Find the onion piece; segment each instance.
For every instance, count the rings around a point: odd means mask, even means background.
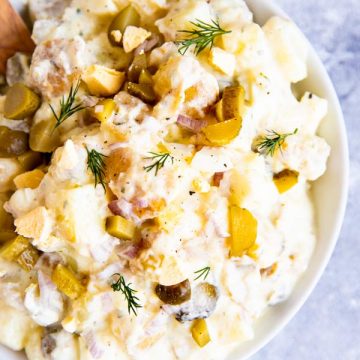
[[[196,133],[200,132],[206,125],[207,127],[207,121],[203,119],[201,120],[194,119],[183,115],[179,115],[177,119],[177,124],[183,127]]]
[[[115,215],[119,215],[127,219],[131,219],[132,208],[132,204],[127,201],[123,199],[117,199],[119,200],[114,200],[109,203],[108,206],[111,212]]]
[[[157,46],[160,40],[160,37],[156,34],[152,34],[149,39],[146,40],[135,49],[134,54],[135,56],[140,55],[151,50],[156,46]]]
[[[90,331],[87,332],[82,334],[83,338],[84,338],[87,348],[92,356],[93,358],[97,359],[101,358],[104,352],[104,351],[99,345],[96,340],[94,332],[90,330]]]

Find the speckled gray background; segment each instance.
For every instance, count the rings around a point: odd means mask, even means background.
[[[347,212],[340,239],[327,270],[308,301],[293,320],[275,339],[250,360],[360,360],[360,202],[360,0],[275,0],[279,5],[294,19],[312,43],[327,67],[341,101],[349,137],[351,160],[350,194]]]

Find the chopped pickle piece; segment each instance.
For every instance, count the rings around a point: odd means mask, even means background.
[[[118,55],[117,56],[117,61],[116,66],[117,64],[117,70],[125,71],[128,69],[134,58],[134,56],[133,52],[127,54],[123,48],[118,48],[117,51],[120,54]]]
[[[6,193],[0,193],[0,232],[1,232],[14,229],[14,225],[13,224],[14,220],[11,214],[5,211],[4,206],[5,202],[8,200],[10,195]]]
[[[125,74],[123,73],[107,67],[99,65],[91,65],[86,69],[84,75],[83,73],[82,79],[86,84],[91,95],[100,96],[111,96],[117,93],[120,89],[125,79]]]
[[[78,279],[76,277],[74,273],[63,265],[59,263],[54,270],[52,274],[52,280],[59,290],[71,299],[73,300],[79,297],[85,290],[85,289]]]
[[[201,347],[203,347],[208,344],[211,340],[208,330],[206,322],[204,319],[198,319],[193,322],[191,329],[191,333],[193,338],[197,344]]]
[[[133,61],[128,70],[128,80],[131,82],[137,83],[139,80],[140,75],[142,70],[146,69],[147,67],[147,61],[146,54],[142,54],[135,56]]]
[[[139,98],[146,103],[151,104],[153,104],[156,100],[156,95],[153,89],[152,85],[144,84],[138,84],[131,82],[130,81],[127,85],[127,90],[129,94],[135,96]]]
[[[106,231],[112,236],[125,240],[130,240],[134,238],[136,228],[135,224],[128,220],[120,216],[116,215],[117,216],[111,216],[106,219]]]
[[[242,86],[231,86],[225,88],[223,92],[222,103],[222,114],[224,120],[228,120],[236,118],[242,118],[244,110],[245,98],[245,92]]]
[[[49,153],[54,151],[61,143],[60,138],[60,134],[58,128],[55,129],[56,119],[52,118],[48,120],[43,120],[33,125],[30,130],[30,137],[29,141],[31,150],[38,152]]]
[[[152,85],[153,83],[153,81],[151,73],[146,69],[142,69],[139,76],[139,84],[143,84]]]
[[[18,235],[13,239],[9,241],[2,246],[0,250],[0,257],[1,257],[9,261],[13,261],[17,259],[20,254],[28,248],[30,244],[28,239],[22,236]]]
[[[113,35],[113,31],[119,31],[123,35],[127,26],[140,26],[140,16],[139,14],[132,5],[128,5],[128,6],[121,10],[115,17],[111,23],[108,29],[108,38],[112,45],[119,46],[119,43]]]
[[[28,150],[28,136],[25,132],[12,130],[4,126],[0,126],[0,157],[11,157],[20,155],[24,153]]]
[[[220,122],[224,121],[222,105],[222,99],[219,101],[218,101],[215,107],[216,116],[219,122],[220,120]]]
[[[25,85],[20,83],[17,83],[10,87],[6,95],[4,107],[4,116],[9,119],[20,120],[32,115],[33,115],[38,108],[40,104],[40,99],[38,95]]]
[[[43,160],[42,154],[41,153],[32,151],[29,151],[17,157],[18,160],[20,164],[25,171],[29,171],[32,170],[38,166],[42,164]]]
[[[298,178],[299,174],[298,172],[286,169],[279,173],[274,175],[273,180],[280,194],[286,192],[296,185],[298,182]]]
[[[25,188],[29,188],[33,189],[37,188],[40,184],[44,176],[44,172],[38,169],[34,169],[36,170],[29,171],[19,175],[14,178],[14,183],[17,189]]]
[[[237,206],[231,206],[229,210],[230,224],[230,240],[231,250],[230,255],[234,257],[239,257],[244,255],[255,243],[257,236],[257,221],[249,211],[241,208]]]
[[[5,230],[1,229],[0,232],[0,242],[1,244],[11,240],[15,238],[14,237],[18,236],[17,235],[14,230]]]
[[[234,119],[228,120],[221,122],[215,124],[209,125],[203,129],[203,132],[212,145],[217,146],[222,146],[228,144],[237,137],[241,129],[242,123],[242,118],[236,118]]]
[[[27,271],[31,271],[34,267],[39,258],[39,253],[37,249],[30,244],[29,243],[29,247],[20,254],[16,261],[23,269]]]
[[[129,150],[123,148],[119,148],[110,153],[110,154],[105,160],[106,170],[105,168],[106,181],[109,182],[112,180],[116,181],[120,173],[127,171],[131,164],[131,154]]]
[[[105,122],[111,117],[114,112],[116,107],[116,102],[112,99],[106,99],[101,101],[94,107],[93,112],[93,116],[98,120],[101,122]]]
[[[190,299],[191,297],[191,287],[190,283],[188,279],[187,279],[177,284],[167,286],[159,284],[156,285],[155,292],[159,299],[163,302],[167,304],[174,305],[178,305]]]

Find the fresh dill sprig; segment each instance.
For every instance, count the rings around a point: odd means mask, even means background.
[[[194,272],[194,274],[198,274],[198,276],[193,280],[196,280],[202,277],[203,275],[205,281],[210,271],[210,267],[208,266],[206,267],[205,267],[199,270]]]
[[[278,149],[281,151],[282,146],[284,143],[287,137],[294,135],[298,132],[298,129],[294,129],[296,130],[292,133],[284,134],[280,134],[273,130],[269,131],[267,131],[267,136],[264,136],[260,138],[258,144],[257,142],[257,147],[258,151],[265,153],[267,155],[273,156]]]
[[[126,284],[124,277],[120,274],[116,273],[111,276],[118,276],[118,280],[117,281],[112,283],[111,286],[114,292],[115,291],[120,291],[123,293],[128,304],[128,313],[130,314],[131,310],[137,317],[137,313],[135,309],[143,307],[139,304],[139,299],[134,295],[137,291],[131,288],[131,283]]]
[[[156,176],[159,170],[164,167],[167,160],[170,159],[173,164],[174,158],[169,154],[171,153],[163,152],[165,153],[160,153],[150,152],[149,154],[153,155],[152,156],[144,158],[144,159],[149,160],[149,159],[154,160],[154,161],[155,162],[148,166],[143,167],[147,172],[151,172],[154,168],[155,170],[155,176]]]
[[[179,30],[178,33],[188,34],[189,36],[183,39],[177,41],[176,44],[179,45],[178,52],[183,56],[191,46],[195,44],[195,55],[197,55],[207,47],[209,46],[212,48],[216,37],[226,34],[231,33],[231,31],[227,31],[221,28],[218,20],[211,20],[210,24],[207,23],[198,19],[194,22],[189,22],[195,27],[190,30]]]
[[[93,174],[95,178],[95,187],[99,184],[101,184],[104,190],[105,191],[106,191],[105,184],[104,180],[106,167],[105,160],[104,160],[107,156],[100,153],[93,149],[93,150],[89,151],[87,147],[85,147],[87,152],[88,157],[87,160],[87,168],[90,169]]]
[[[64,95],[60,101],[60,111],[59,115],[57,115],[53,107],[49,104],[50,107],[54,117],[56,119],[56,123],[54,127],[54,130],[58,127],[66,120],[71,116],[77,112],[86,108],[86,107],[79,104],[75,105],[76,95],[79,89],[80,84],[80,80],[79,79],[74,89],[72,84],[69,93],[66,99],[65,99]]]

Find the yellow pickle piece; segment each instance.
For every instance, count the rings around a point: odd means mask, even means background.
[[[98,121],[102,122],[106,122],[112,116],[115,111],[116,107],[116,102],[112,99],[105,99],[101,101],[94,107],[92,114]]]
[[[230,239],[230,248],[231,246],[230,256],[235,257],[240,257],[244,255],[250,249],[254,246],[256,241],[257,235],[257,221],[251,213],[251,212],[246,209],[241,208],[237,206],[231,206],[229,210]]]
[[[0,157],[12,157],[21,155],[28,151],[28,134],[24,132],[20,131],[12,130],[4,126],[0,126]]]
[[[38,166],[42,164],[43,160],[41,153],[32,151],[27,151],[27,152],[23,154],[18,156],[17,158],[20,164],[25,171],[29,171],[32,170]]]
[[[71,299],[73,300],[79,297],[85,290],[84,286],[82,285],[73,272],[63,265],[59,263],[54,270],[52,274],[52,280],[59,290]]]
[[[29,243],[29,247],[22,252],[19,256],[16,261],[23,269],[27,271],[31,271],[34,267],[39,258],[39,253],[37,249],[30,244]]]
[[[20,83],[17,83],[10,87],[6,95],[4,107],[4,116],[9,119],[20,120],[32,115],[33,115],[40,105],[40,99],[38,95],[25,85]]]
[[[228,120],[221,122],[215,124],[209,125],[203,129],[203,132],[210,143],[215,146],[223,146],[228,144],[238,136],[240,132],[242,124],[242,118],[233,118],[235,119]]]
[[[111,216],[106,219],[106,231],[112,236],[125,240],[132,240],[135,234],[136,227],[134,223],[120,216],[116,215],[115,216]]]
[[[26,238],[22,236],[18,235],[13,239],[5,243],[0,249],[0,257],[9,261],[13,261],[17,259],[20,254],[28,248],[30,244],[29,239]]]
[[[115,46],[119,46],[121,42],[121,35],[118,41],[117,34],[118,31],[122,35],[124,34],[125,30],[128,26],[140,26],[140,15],[131,4],[120,11],[115,17],[112,21],[108,29],[108,37],[111,44]]]
[[[242,118],[244,112],[245,98],[245,90],[240,86],[231,86],[225,88],[223,92],[222,103],[221,105],[222,109],[222,116],[224,120],[227,120],[235,118]]]
[[[298,178],[299,174],[298,172],[286,169],[279,173],[274,175],[273,180],[273,181],[277,188],[279,193],[281,194],[286,192],[295,186],[298,182]]]
[[[30,130],[30,134],[29,143],[31,150],[38,152],[45,153],[51,152],[55,150],[61,144],[60,137],[59,129],[55,128],[56,122],[54,118],[52,118],[47,120],[43,120],[34,124],[33,125]]]
[[[143,84],[152,85],[153,83],[153,81],[151,73],[146,69],[142,69],[139,76],[139,84]]]
[[[15,177],[13,181],[17,189],[26,188],[36,189],[40,184],[45,174],[44,172],[38,169],[34,169],[36,170],[29,171],[19,175]]]
[[[208,344],[211,340],[208,330],[207,324],[205,320],[203,319],[198,319],[193,322],[191,329],[191,333],[193,338],[197,344],[201,347],[203,347]]]

